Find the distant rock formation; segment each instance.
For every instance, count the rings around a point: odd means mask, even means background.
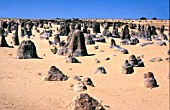
[[[0,23],[0,47],[9,47],[9,46],[6,41],[4,33],[5,31],[2,25],[2,23]]]

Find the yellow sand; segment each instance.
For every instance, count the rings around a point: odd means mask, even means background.
[[[138,45],[121,45],[128,50],[130,54],[125,55],[114,51],[114,49],[108,48],[110,43],[110,38],[106,39],[108,43],[97,43],[94,45],[87,45],[87,52],[93,56],[78,57],[77,59],[83,63],[75,64],[69,64],[64,61],[65,56],[60,56],[52,54],[50,50],[53,46],[48,45],[48,40],[39,40],[39,34],[34,32],[35,36],[32,40],[35,44],[37,49],[37,53],[39,57],[44,59],[16,59],[16,53],[19,46],[14,46],[14,48],[0,48],[0,110],[68,110],[67,106],[73,98],[77,93],[73,91],[70,85],[75,84],[75,81],[71,78],[75,75],[80,75],[90,77],[94,83],[95,87],[88,87],[88,91],[83,91],[99,101],[102,101],[102,105],[107,105],[111,108],[106,107],[107,110],[169,110],[169,79],[166,78],[169,72],[169,62],[165,61],[153,63],[148,61],[152,58],[156,57],[160,57],[164,59],[168,57],[167,52],[169,48],[169,45],[167,41],[168,46],[158,46],[156,43],[152,45],[141,47],[137,44]],[[143,62],[144,60],[145,67],[134,67],[134,73],[130,75],[121,74],[121,68],[125,60],[129,58],[131,54],[140,55],[144,55]],[[54,82],[43,81],[42,77],[37,74],[40,73],[46,76],[48,71],[52,65],[53,65],[60,69],[62,72],[70,77],[68,81],[61,82],[53,81]],[[159,87],[151,89],[145,88],[143,82],[143,74],[150,71],[153,72],[158,83]],[[107,72],[108,73],[104,75],[100,74],[94,74],[94,72],[98,66],[104,66]],[[10,43],[12,34],[9,34],[7,38],[8,45],[12,45]],[[94,58],[100,59],[101,63],[95,63]],[[98,50],[94,50],[93,47],[96,45],[100,46]],[[108,61],[104,60],[107,57],[111,58]],[[119,45],[119,39],[115,39]],[[55,31],[57,26],[53,26]],[[61,37],[61,39],[66,39],[66,37]],[[24,39],[20,38],[20,42]],[[100,52],[100,50],[104,50],[104,52]],[[167,30],[165,33],[168,34]]]

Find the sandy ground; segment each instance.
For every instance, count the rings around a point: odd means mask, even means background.
[[[0,110],[68,110],[67,106],[73,98],[77,93],[73,91],[70,85],[75,83],[72,78],[75,75],[80,75],[90,77],[94,83],[95,87],[88,87],[88,91],[83,91],[99,101],[102,101],[102,105],[107,105],[111,108],[106,107],[106,110],[169,110],[169,79],[166,78],[169,72],[169,62],[165,61],[153,63],[148,61],[152,58],[156,57],[160,57],[164,59],[168,57],[167,52],[169,48],[169,42],[167,46],[159,46],[155,44],[143,47],[141,47],[138,45],[121,45],[128,50],[130,54],[124,55],[120,53],[116,52],[112,49],[108,48],[110,43],[110,39],[111,38],[107,39],[107,43],[97,43],[94,45],[87,45],[87,51],[91,56],[80,57],[76,58],[83,63],[73,64],[65,63],[64,58],[66,57],[52,54],[50,50],[53,46],[48,45],[48,41],[44,40],[39,40],[39,34],[35,32],[35,36],[31,40],[36,44],[38,56],[43,59],[16,59],[16,53],[19,46],[14,46],[14,48],[0,48]],[[131,54],[140,55],[144,55],[143,60],[145,64],[145,67],[134,67],[135,72],[133,74],[127,75],[121,73],[121,68],[125,60],[129,58]],[[55,81],[51,82],[45,81],[37,74],[47,75],[48,71],[52,65],[58,67],[62,72],[70,77],[68,81],[60,82]],[[151,89],[145,88],[143,82],[143,74],[150,71],[153,72],[158,83],[159,87]],[[98,66],[104,66],[107,72],[105,75],[101,74],[94,74],[94,72]],[[8,44],[10,44],[12,34],[9,34],[7,38]],[[100,59],[101,63],[95,63],[94,58]],[[94,50],[93,47],[96,45],[100,46],[98,50]],[[108,61],[104,60],[107,57],[111,58]],[[115,39],[117,43],[121,40]],[[66,39],[66,37],[61,37],[61,39]],[[100,52],[100,50],[104,50],[104,52]],[[20,38],[20,41],[24,40]]]

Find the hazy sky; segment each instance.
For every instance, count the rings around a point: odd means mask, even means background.
[[[138,19],[141,17],[145,17],[149,19],[155,17],[158,19],[169,19],[169,0],[0,0],[0,18],[118,18],[127,19],[129,18],[134,19]]]

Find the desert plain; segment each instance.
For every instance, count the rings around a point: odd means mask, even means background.
[[[81,63],[65,63],[65,56],[54,55],[50,50],[54,46],[49,45],[47,40],[39,40],[39,34],[33,28],[33,34],[34,36],[29,39],[34,42],[37,49],[37,54],[41,59],[16,59],[17,49],[18,51],[18,46],[14,46],[14,48],[0,47],[0,110],[66,110],[70,108],[68,106],[76,94],[83,93],[87,93],[91,96],[99,101],[104,105],[106,110],[169,110],[169,83],[170,85],[168,77],[169,71],[169,62],[164,59],[170,56],[167,53],[169,49],[169,41],[166,42],[168,46],[158,46],[155,40],[153,40],[154,44],[142,47],[138,45],[120,45],[129,51],[129,54],[123,54],[116,52],[113,48],[109,48],[111,38],[106,38],[106,43],[102,43],[98,42],[92,45],[86,45],[87,51],[90,56],[76,57]],[[134,74],[122,74],[121,72],[124,61],[128,59],[131,54],[138,55],[143,55],[142,61],[143,61],[146,67],[134,67]],[[76,75],[80,75],[91,78],[95,86],[96,87],[88,87],[87,91],[79,92],[75,92],[71,86],[75,84],[73,77]],[[42,76],[48,75],[48,71],[51,66],[55,66],[61,70],[65,75],[69,76],[69,79],[66,81],[44,81]],[[159,86],[152,89],[144,87],[144,80],[143,75],[147,72],[153,72]],[[148,24],[159,27],[162,25],[165,25],[165,34],[169,37],[168,33],[169,29],[169,21],[167,20],[164,21],[160,20],[145,20],[139,23],[142,24]],[[98,66],[104,66],[108,74],[94,74],[94,72]],[[164,60],[160,62],[149,62],[150,58],[159,57]],[[6,38],[9,45],[10,45],[12,34],[11,32]],[[53,30],[57,32],[56,28],[60,26],[52,24]],[[66,40],[67,36],[60,36],[61,40]],[[96,63],[94,60],[95,58],[99,59],[101,63]],[[114,38],[118,45],[121,39]],[[133,20],[133,23],[139,24],[138,20]],[[21,38],[19,34],[19,41],[21,42],[25,38]],[[94,50],[94,46],[98,45],[99,49]],[[140,43],[147,42],[140,39]],[[108,56],[111,60],[105,60]],[[104,50],[104,52],[100,52],[100,50]],[[128,22],[132,22],[130,19]],[[20,34],[20,26],[19,28],[19,32]],[[101,26],[101,32],[103,29]],[[119,28],[119,32],[122,30]],[[40,29],[41,32],[44,29]],[[138,31],[135,28],[134,31]],[[53,40],[53,37],[49,38]]]

